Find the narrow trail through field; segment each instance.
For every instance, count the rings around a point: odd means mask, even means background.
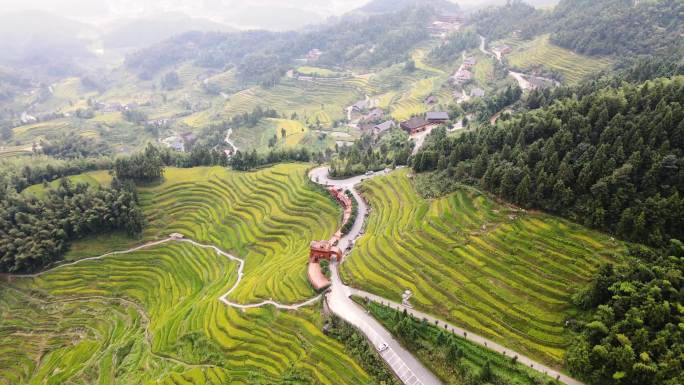
[[[5,277],[14,278],[36,278],[55,270],[89,261],[100,260],[112,256],[132,253],[171,242],[178,242],[189,243],[196,247],[214,250],[217,254],[225,257],[238,264],[237,275],[237,280],[229,290],[218,299],[226,305],[243,310],[253,308],[257,308],[265,306],[273,306],[278,309],[285,310],[296,310],[303,307],[311,305],[321,299],[322,295],[318,295],[303,302],[294,304],[282,304],[269,299],[258,303],[248,304],[239,304],[228,300],[228,297],[240,284],[244,275],[244,260],[222,250],[216,246],[204,244],[184,237],[179,235],[172,235],[163,239],[150,242],[124,250],[107,253],[99,256],[81,259],[76,261],[58,265],[52,268],[34,274],[14,275],[4,275]]]

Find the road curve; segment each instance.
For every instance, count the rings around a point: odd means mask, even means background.
[[[376,348],[386,345],[387,349],[379,353],[405,385],[440,385],[441,381],[400,344],[393,337],[381,324],[350,299],[351,288],[343,284],[339,276],[337,263],[332,263],[331,268],[331,289],[326,296],[327,302],[332,312],[360,330]],[[372,176],[359,176],[341,180],[331,180],[328,175],[328,167],[319,167],[310,172],[310,178],[317,183],[349,189],[352,193],[357,202],[358,212],[356,219],[349,233],[341,239],[338,245],[343,250],[347,249],[361,233],[368,210],[367,204],[353,187]],[[386,173],[381,172],[373,175],[374,176]]]
[[[373,343],[387,343],[396,354],[399,360],[403,359],[407,367],[414,368],[413,372],[419,378],[425,379],[421,382],[410,382],[410,384],[436,384],[440,383],[432,374],[413,358],[411,354],[401,347],[387,341],[395,342],[391,336],[377,321],[364,312],[362,308],[352,301],[349,297],[355,295],[377,302],[388,304],[394,308],[407,311],[420,319],[424,318],[433,323],[437,321],[442,327],[446,326],[448,330],[460,335],[467,335],[468,340],[489,349],[511,357],[517,356],[519,362],[542,374],[555,378],[567,385],[586,385],[581,382],[488,339],[447,323],[440,319],[404,306],[376,295],[346,286],[340,279],[337,265],[331,265],[332,279],[332,289],[326,298],[332,310],[341,317],[361,329]],[[387,174],[382,172],[366,176],[358,176],[342,180],[335,180],[328,177],[328,168],[320,167],[310,171],[310,177],[313,181],[326,185],[341,187],[351,190],[358,203],[358,213],[356,221],[349,234],[340,241],[340,248],[343,250],[360,235],[368,208],[366,203],[353,187],[365,180],[378,175]]]

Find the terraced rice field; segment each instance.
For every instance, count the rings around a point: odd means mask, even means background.
[[[214,385],[276,383],[294,372],[303,374],[322,384],[366,384],[369,376],[345,353],[341,345],[321,333],[320,309],[313,307],[292,312],[278,311],[270,307],[242,311],[228,307],[218,300],[236,280],[236,264],[215,252],[186,243],[175,242],[159,245],[127,254],[121,254],[60,267],[36,278],[13,278],[8,282],[0,281],[0,384],[210,384]],[[250,173],[235,173],[220,168],[168,169],[164,183],[141,189],[141,199],[150,224],[141,242],[180,232],[200,242],[214,244],[246,260],[245,275],[232,300],[243,303],[268,298],[283,302],[309,297],[313,293],[305,279],[308,241],[332,234],[339,218],[339,208],[330,198],[310,185],[306,178],[307,165],[290,164]],[[78,257],[89,256],[83,249]]]
[[[314,295],[306,277],[306,265],[310,240],[328,238],[337,228],[339,208],[330,198],[311,187],[306,176],[307,165],[287,164],[251,173],[234,172],[221,168],[167,169],[164,183],[158,186],[140,189],[140,196],[146,214],[150,222],[144,238],[157,239],[177,231],[201,242],[213,244],[246,260],[244,280],[229,299],[241,303],[251,303],[271,298],[284,303],[298,302]]]
[[[259,378],[273,383],[294,368],[325,384],[356,384],[367,380],[365,373],[343,353],[340,345],[326,338],[320,331],[320,320],[316,308],[290,313],[267,309],[251,310],[245,313],[226,306],[216,299],[235,281],[235,265],[222,256],[188,244],[176,243],[61,268],[34,279],[15,279],[12,284],[0,284],[0,311],[3,321],[0,328],[0,384],[62,384],[67,383],[110,384],[254,384]]]
[[[254,127],[244,127],[234,130],[232,137],[239,149],[257,149],[257,151],[268,151],[269,140],[276,134],[278,141],[276,145],[279,147],[293,148],[301,144],[306,137],[310,129],[301,122],[296,120],[282,119],[264,119]],[[286,137],[283,142],[281,129],[286,129]]]
[[[232,95],[223,107],[221,114],[230,117],[237,113],[250,112],[257,106],[273,108],[280,113],[288,116],[296,112],[302,119],[324,111],[332,120],[344,118],[344,108],[357,100],[365,96],[354,87],[343,80],[328,80],[322,79],[315,82],[288,80],[270,89],[266,89],[259,87],[250,88]]]
[[[32,146],[12,146],[8,147],[4,147],[0,148],[0,159],[6,158],[10,158],[23,156],[27,156],[32,154]]]
[[[410,289],[414,294],[412,303],[418,308],[495,340],[500,343],[551,365],[560,366],[570,338],[563,327],[566,319],[574,316],[570,301],[574,290],[587,282],[601,263],[610,259],[623,246],[614,243],[606,236],[548,215],[521,212],[495,202],[475,190],[465,188],[444,198],[431,201],[424,200],[416,192],[406,170],[400,170],[385,177],[378,177],[360,186],[372,209],[365,236],[361,237],[342,269],[343,277],[351,285],[400,302],[402,290]]]
[[[560,72],[565,78],[565,82],[569,84],[576,84],[588,75],[595,72],[605,69],[611,66],[613,62],[610,58],[598,57],[592,57],[578,54],[550,43],[548,35],[544,35],[529,42],[523,42],[517,46],[511,54],[507,56],[509,63],[514,66],[524,69],[536,66],[542,66]]]
[[[428,96],[434,92],[439,91],[440,77],[432,77],[426,79],[420,80],[412,84],[410,89],[405,93],[401,97],[397,102],[391,106],[391,116],[395,119],[400,120],[404,120],[408,119],[412,116],[422,114],[430,110],[432,107],[424,103],[424,101]]]

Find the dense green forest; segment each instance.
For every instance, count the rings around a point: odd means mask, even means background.
[[[478,32],[492,40],[508,37],[512,32],[517,31],[521,37],[529,39],[543,33],[549,33],[553,43],[580,53],[592,55],[612,55],[628,57],[635,55],[665,55],[682,49],[682,35],[684,28],[681,21],[684,10],[684,3],[678,0],[639,1],[629,0],[563,0],[551,11],[541,11],[519,0],[508,1],[505,6],[491,8],[478,12],[474,17],[473,22]]]
[[[107,144],[101,141],[91,138],[84,137],[74,132],[63,133],[54,138],[50,138],[40,142],[40,150],[46,155],[61,159],[71,159],[96,157],[104,155],[111,155],[111,150]]]
[[[459,58],[463,51],[466,51],[478,47],[480,40],[476,32],[472,29],[467,29],[449,35],[446,41],[431,50],[428,56],[429,59],[437,63],[448,63]]]
[[[0,272],[33,272],[56,261],[68,250],[69,241],[93,234],[104,233],[115,230],[123,230],[133,237],[141,233],[144,222],[144,217],[137,203],[137,196],[132,185],[114,180],[110,188],[93,188],[84,184],[74,185],[67,179],[62,179],[58,188],[47,192],[47,196],[43,199],[11,193],[0,199]]]
[[[659,79],[639,85],[626,85],[620,88],[599,90],[582,97],[570,97],[557,100],[550,106],[518,114],[508,121],[467,133],[455,138],[448,138],[443,131],[434,133],[413,160],[413,166],[416,171],[438,170],[449,178],[476,185],[501,197],[525,207],[541,209],[558,214],[592,227],[607,230],[625,239],[657,246],[665,244],[672,238],[684,239],[684,111],[684,76],[670,79]]]
[[[682,34],[684,30],[682,19],[684,12],[684,2],[679,0],[637,1],[631,0],[562,0],[555,8],[547,23],[550,29],[552,42],[575,51],[592,55],[616,55],[627,56],[643,54],[666,54],[675,48],[682,49]]]
[[[532,38],[544,30],[546,16],[543,12],[528,4],[519,0],[508,1],[505,6],[490,8],[477,12],[472,20],[479,34],[493,40],[500,39],[508,36],[514,31],[520,31],[521,37],[528,38]]]
[[[601,268],[591,286],[576,296],[575,301],[582,308],[592,311],[593,317],[585,321],[577,321],[572,324],[580,333],[566,355],[567,367],[576,375],[592,384],[611,385],[675,385],[684,383],[684,247],[680,241],[672,241],[667,249],[658,252],[642,247],[633,247],[630,251],[630,259],[627,265],[606,265]]]

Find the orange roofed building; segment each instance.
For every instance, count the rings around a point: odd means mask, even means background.
[[[329,279],[323,274],[319,264],[321,260],[334,261],[341,262],[343,255],[342,251],[337,245],[343,235],[340,228],[330,240],[314,241],[310,242],[310,250],[308,276],[310,282],[315,290],[322,290],[328,287],[331,283]],[[344,212],[343,217],[342,226],[348,222],[351,216],[352,210],[352,199],[341,189],[331,187],[327,189],[335,199],[342,205]]]

